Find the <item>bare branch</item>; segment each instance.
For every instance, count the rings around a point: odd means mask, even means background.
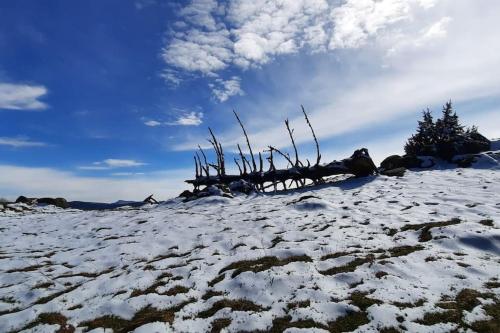
[[[288,118],[287,120],[286,118],[285,123],[286,127],[288,132],[294,149],[295,155],[295,164],[291,164],[297,166],[299,165],[299,161],[297,148],[293,137],[293,129],[290,129],[289,122]]]
[[[249,149],[249,152],[251,156],[253,168],[254,173],[257,169],[255,159],[253,153],[248,136],[244,127],[244,126],[235,110],[233,110],[234,115],[236,116],[237,120],[241,127],[244,135],[246,139],[247,145]]]
[[[261,152],[259,152],[259,164],[260,162],[259,172],[261,172],[262,174],[263,170],[263,161]]]
[[[199,144],[198,147],[202,155],[204,160],[205,166],[204,170],[205,170],[207,178],[209,175],[209,167],[206,156],[203,150]]]
[[[239,151],[240,156],[242,161],[243,167],[243,173],[246,174],[247,174],[247,170],[245,160],[246,162],[246,159],[243,154],[241,148],[239,144],[237,144],[237,147]]]
[[[318,141],[311,123],[305,110],[303,105],[301,105],[302,111],[305,117],[307,123],[309,127],[310,128],[315,142],[317,154],[317,158],[316,165],[319,165],[321,158],[320,150]]]
[[[293,167],[294,164],[293,163],[288,155],[289,154],[285,154],[278,149],[271,146],[269,146],[270,149],[275,151],[287,160]]]
[[[196,156],[193,156],[195,161],[195,167],[196,171],[195,169],[196,178],[200,177],[199,176],[198,162]]]
[[[235,158],[234,157],[234,161],[237,166],[238,167],[240,176],[243,174],[242,171],[242,170],[239,163],[238,164],[238,160]]]

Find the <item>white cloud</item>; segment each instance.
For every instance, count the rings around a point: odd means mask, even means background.
[[[141,10],[147,7],[152,6],[156,4],[156,0],[136,0],[135,2],[135,6],[137,10]]]
[[[144,175],[145,173],[124,172],[114,172],[116,173],[111,173],[112,176],[117,176],[121,177],[130,176],[135,176]]]
[[[234,80],[220,78],[218,73],[233,67],[245,69],[261,66],[268,63],[280,55],[293,54],[305,49],[308,53],[321,53],[341,49],[353,49],[362,47],[377,39],[382,39],[387,35],[404,32],[405,25],[410,26],[414,18],[414,12],[431,9],[438,0],[352,0],[338,1],[316,0],[235,0],[227,1],[205,0],[193,0],[179,11],[180,20],[173,24],[165,46],[161,52],[167,67],[162,75],[169,84],[176,86],[182,81],[184,76],[195,74],[218,79],[210,79],[213,86],[221,86],[221,81],[230,82]],[[217,99],[222,102],[235,95],[229,95],[219,88],[213,92]],[[436,27],[428,33],[435,36],[443,31]]]
[[[37,197],[63,197],[69,200],[84,200],[89,201],[112,202],[120,199],[127,200],[141,200],[153,193],[157,199],[167,199],[177,195],[188,186],[183,184],[183,180],[192,177],[193,170],[173,170],[166,172],[154,172],[147,175],[135,175],[131,178],[124,178],[82,177],[73,173],[50,168],[35,168],[10,165],[0,165],[0,187],[2,191],[1,195],[13,200],[18,196],[23,195]]]
[[[457,104],[473,103],[478,108],[477,112],[457,110],[460,116],[470,116],[469,125],[475,124],[483,100],[500,98],[500,46],[493,31],[500,30],[500,23],[495,14],[500,11],[500,3],[483,0],[472,2],[465,0],[442,0],[439,4],[411,14],[411,27],[386,34],[384,38],[379,38],[372,46],[336,56],[334,61],[325,54],[317,63],[302,66],[269,68],[269,82],[262,82],[258,91],[253,91],[251,100],[241,102],[238,108],[250,134],[250,139],[255,146],[262,149],[271,144],[281,147],[289,146],[289,139],[281,121],[293,114],[297,117],[291,120],[294,127],[297,143],[310,142],[310,133],[297,107],[302,103],[306,106],[317,135],[322,139],[353,135],[382,126],[387,126],[397,130],[400,123],[394,119],[414,115],[415,121],[424,107],[438,107],[451,97]],[[242,138],[236,124],[220,134],[226,147],[232,146]],[[186,142],[179,142],[175,149],[193,149],[204,139],[200,137],[188,137]],[[424,36],[433,36],[426,43],[414,44]],[[387,51],[396,46],[396,51],[387,56]],[[274,94],[267,94],[270,89]]]
[[[453,20],[449,17],[443,17],[435,23],[430,26],[430,27],[426,29],[422,36],[414,43],[418,46],[426,43],[432,40],[445,38],[447,36],[447,32],[446,28],[449,23]]]
[[[172,69],[165,69],[160,75],[165,81],[168,84],[173,87],[179,86],[182,81],[178,72]]]
[[[377,36],[400,21],[411,21],[412,9],[431,8],[434,4],[435,0],[348,0],[342,3],[323,0],[256,0],[252,1],[236,0],[218,3],[214,0],[194,0],[179,12],[184,23],[181,28],[175,28],[161,54],[168,65],[181,70],[211,75],[232,65],[243,67],[265,64],[278,55],[296,53],[302,48],[307,48],[312,52],[320,52],[340,48],[357,48],[366,44],[369,39]]]
[[[84,170],[106,170],[118,168],[124,168],[137,167],[147,165],[146,163],[140,162],[134,160],[122,159],[105,159],[104,161],[95,162],[89,166],[80,166],[79,169]]]
[[[174,121],[165,123],[166,125],[179,126],[198,126],[202,124],[203,113],[201,112],[194,112],[194,111],[180,116]]]
[[[237,77],[238,76],[234,76],[228,80],[224,80],[219,78],[214,81],[214,83],[210,83],[209,86],[211,88],[214,95],[220,102],[225,102],[231,97],[237,95],[244,95],[244,91],[240,87],[241,78]]]
[[[211,12],[215,12],[218,8],[218,4],[216,0],[198,0],[192,2],[180,11],[180,15],[184,17],[188,21],[194,25],[203,28],[210,30],[215,30],[217,23]]]
[[[146,163],[139,162],[134,160],[112,159],[107,159],[102,162],[102,163],[112,168],[130,167],[134,167],[146,165]]]
[[[162,57],[168,65],[185,70],[194,72],[198,71],[202,73],[207,74],[226,68],[233,58],[232,49],[232,43],[229,37],[229,32],[224,29],[213,32],[192,29],[186,32],[178,33],[169,43],[162,53]]]
[[[422,7],[426,9],[430,9],[430,8],[434,7],[439,0],[418,0],[418,1]]]
[[[21,110],[42,110],[48,107],[45,103],[40,101],[39,99],[47,94],[47,89],[43,86],[39,86],[20,84],[0,83],[0,109]]]
[[[150,121],[146,121],[143,123],[147,126],[152,127],[160,126],[161,124],[162,123],[155,120],[148,120]]]
[[[329,46],[330,49],[343,48],[357,48],[364,45],[370,37],[374,36],[381,30],[399,21],[409,19],[410,17],[410,5],[411,1],[401,0],[385,0],[381,1],[363,0],[348,0],[344,5],[334,8],[331,12],[331,19],[334,23],[334,27]]]
[[[43,142],[32,141],[27,138],[21,137],[12,138],[8,137],[0,137],[0,146],[8,146],[16,148],[38,147],[42,147],[47,146],[47,144]]]

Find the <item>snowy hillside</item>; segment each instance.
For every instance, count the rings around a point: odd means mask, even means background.
[[[83,331],[104,332],[103,328],[111,328],[116,332],[241,332],[405,332],[443,332],[473,330],[477,332],[499,332],[500,296],[500,171],[496,169],[445,169],[407,173],[403,178],[369,177],[285,194],[230,198],[212,197],[186,203],[174,200],[158,206],[102,212],[65,211],[47,207],[24,213],[4,212],[0,217],[0,331],[62,332]]]

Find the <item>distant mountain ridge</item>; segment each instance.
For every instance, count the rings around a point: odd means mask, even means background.
[[[111,203],[88,202],[82,201],[72,201],[68,202],[70,208],[82,210],[107,210],[114,209],[126,206],[139,207],[145,204],[144,202],[140,201],[134,201],[118,200],[117,202]]]

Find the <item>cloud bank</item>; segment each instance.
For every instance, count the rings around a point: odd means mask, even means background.
[[[13,200],[20,195],[27,195],[37,197],[50,197],[61,196],[69,200],[75,200],[113,202],[120,199],[127,200],[142,200],[154,192],[155,197],[164,200],[178,195],[185,187],[182,183],[182,179],[187,179],[192,172],[191,170],[174,170],[166,172],[156,172],[146,175],[138,175],[126,178],[109,178],[87,177],[78,176],[73,173],[50,168],[35,168],[6,165],[0,165],[0,196]]]
[[[19,148],[40,147],[44,147],[48,145],[44,142],[32,141],[27,138],[23,137],[14,137],[16,138],[8,137],[0,137],[0,146],[6,146],[14,148]]]
[[[436,108],[450,98],[459,105],[475,101],[479,107],[484,99],[500,98],[500,47],[494,32],[500,30],[500,24],[495,14],[500,11],[500,3],[487,0],[469,1],[463,0],[415,1],[409,0],[349,0],[341,2],[311,1],[232,1],[225,5],[211,6],[209,11],[215,23],[186,23],[180,33],[175,34],[171,42],[181,44],[189,42],[194,51],[185,59],[189,64],[176,66],[185,71],[195,71],[208,76],[223,73],[225,68],[258,69],[265,66],[267,83],[256,90],[245,89],[247,99],[237,106],[248,127],[252,141],[257,147],[263,149],[270,143],[284,148],[290,143],[281,121],[294,113],[292,120],[298,143],[310,141],[309,131],[299,112],[299,104],[305,104],[319,139],[327,139],[390,124],[397,131],[398,123],[393,120],[413,114],[418,117],[420,110],[428,106]],[[235,123],[221,134],[222,142],[233,147],[242,136]],[[281,69],[273,66],[274,59],[286,54],[297,54],[295,65]],[[205,38],[210,49],[204,49],[213,59],[202,64],[196,61],[196,50],[206,44],[196,42]],[[192,149],[204,138],[191,136],[173,148],[179,150]],[[168,63],[177,57],[167,44],[164,54]],[[217,46],[217,52],[209,51]]]

